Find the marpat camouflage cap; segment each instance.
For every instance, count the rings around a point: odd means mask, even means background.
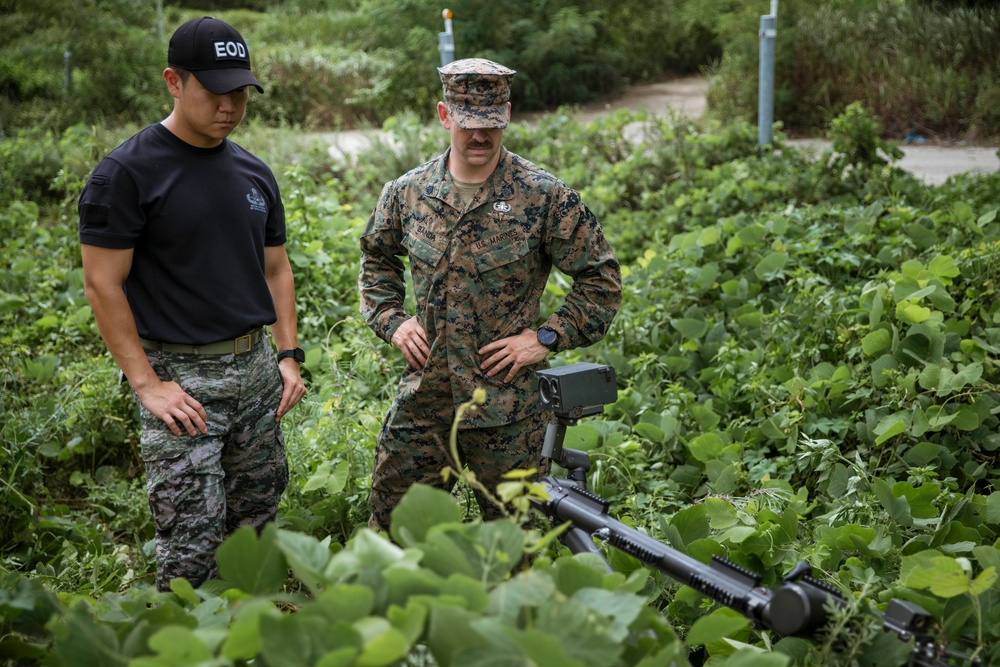
[[[506,128],[510,122],[507,107],[510,97],[510,82],[516,72],[490,60],[476,58],[457,60],[438,69],[441,78],[445,103],[457,125],[463,129]]]

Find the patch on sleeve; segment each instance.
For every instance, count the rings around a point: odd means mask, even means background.
[[[79,208],[81,227],[103,227],[107,226],[110,207],[105,205],[90,203],[81,203]]]
[[[99,174],[93,174],[89,180],[89,184],[95,186],[106,186],[110,183],[110,179],[107,175]]]

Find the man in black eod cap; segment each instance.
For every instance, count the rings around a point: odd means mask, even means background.
[[[277,183],[267,164],[227,138],[244,118],[250,87],[264,91],[251,70],[248,45],[233,26],[206,16],[182,24],[171,37],[164,79],[175,104],[169,116],[128,139],[98,163],[79,199],[80,235],[85,287],[100,333],[138,402],[142,429],[141,451],[156,534],[157,588],[167,591],[173,578],[184,577],[195,587],[216,575],[215,550],[222,540],[243,524],[260,529],[273,518],[289,475],[280,420],[306,393],[299,366],[305,359],[298,342],[293,276],[285,248],[285,215]]]

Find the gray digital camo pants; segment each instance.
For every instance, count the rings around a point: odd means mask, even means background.
[[[172,578],[185,577],[195,587],[216,576],[215,550],[224,539],[242,525],[253,525],[258,531],[275,518],[279,500],[288,480],[288,465],[280,426],[274,419],[282,390],[282,381],[271,347],[264,339],[246,354],[198,355],[147,351],[147,357],[161,380],[173,380],[203,405],[208,415],[208,434],[174,436],[163,422],[139,404],[142,428],[141,449],[147,477],[147,490],[156,532],[157,589],[167,591]]]

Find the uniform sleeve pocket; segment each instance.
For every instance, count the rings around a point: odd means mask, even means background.
[[[85,228],[99,228],[106,227],[109,215],[110,208],[106,205],[90,203],[85,202],[80,204],[79,210],[81,226]]]

